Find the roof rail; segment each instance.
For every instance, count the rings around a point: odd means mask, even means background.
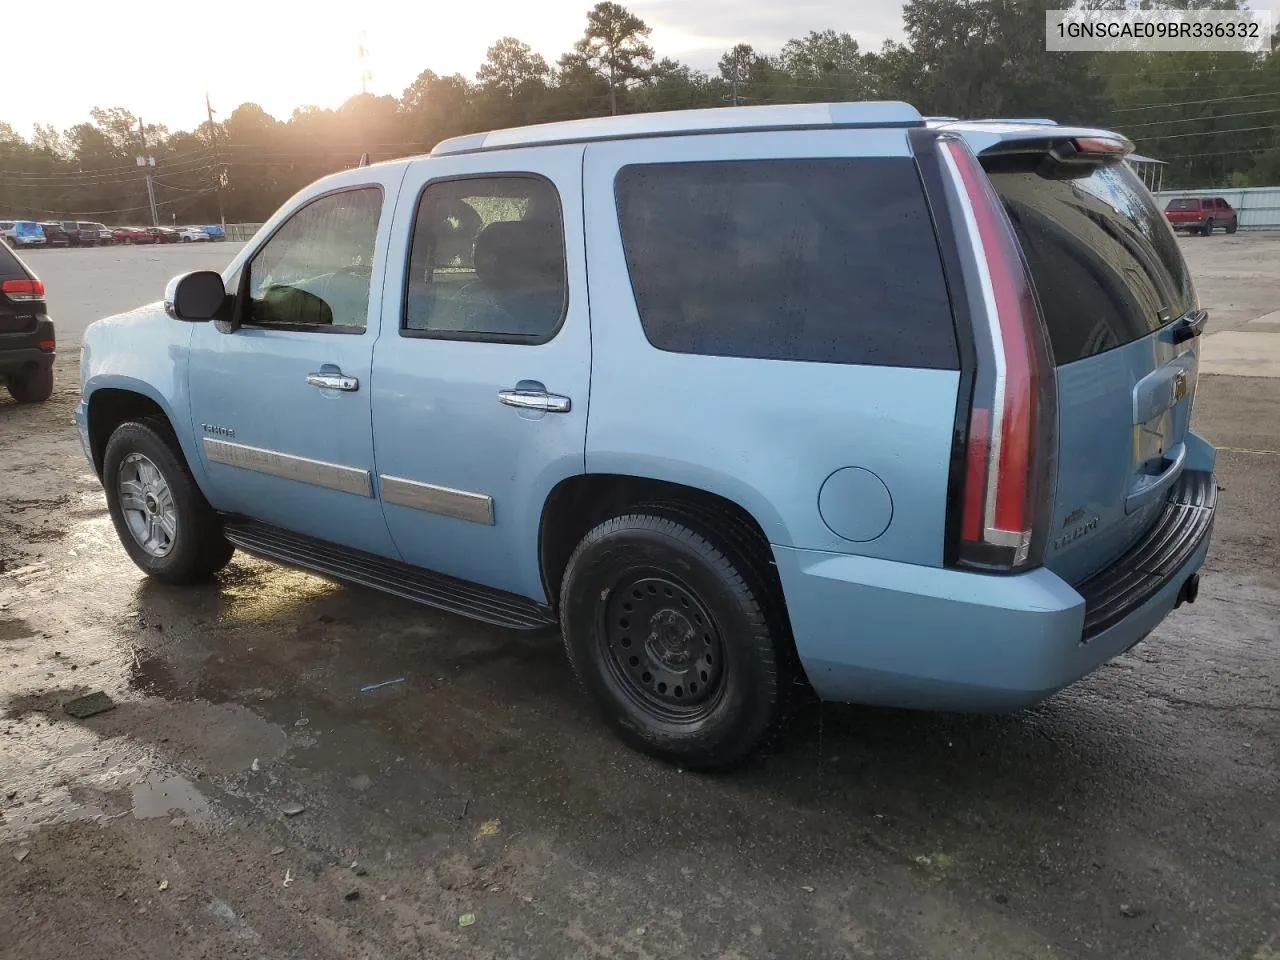
[[[528,146],[648,137],[785,129],[883,127],[911,127],[924,125],[924,119],[915,108],[906,103],[891,101],[858,102],[732,107],[636,114],[544,124],[467,135],[442,141],[432,151],[432,155],[445,155]]]

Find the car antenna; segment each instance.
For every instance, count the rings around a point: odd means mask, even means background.
[[[369,155],[367,152],[362,154],[359,162],[358,167],[365,167],[369,165]]]

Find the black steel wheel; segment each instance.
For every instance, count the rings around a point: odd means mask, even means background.
[[[723,769],[744,761],[770,731],[778,711],[780,652],[764,608],[772,601],[742,575],[740,563],[702,532],[668,517],[639,513],[610,519],[587,534],[569,561],[561,591],[561,619],[568,655],[582,684],[608,722],[632,746],[671,762],[695,769]]]
[[[619,690],[650,712],[673,723],[696,722],[713,713],[724,687],[724,642],[716,618],[693,590],[659,570],[621,583],[600,606],[602,621],[597,627],[597,642],[602,645],[601,655],[612,671]]]

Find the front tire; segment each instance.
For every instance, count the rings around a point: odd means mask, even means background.
[[[122,544],[136,565],[155,580],[168,584],[183,584],[201,581],[227,565],[235,548],[224,538],[219,518],[200,491],[177,446],[177,442],[166,422],[157,418],[121,423],[109,438],[103,460],[103,483],[112,520]]]
[[[644,752],[689,769],[724,769],[741,763],[758,747],[775,723],[780,699],[780,639],[771,631],[766,590],[722,548],[698,530],[666,516],[640,512],[608,520],[587,533],[568,562],[561,593],[561,620],[567,653],[580,682],[603,716],[625,742]]]
[[[46,401],[52,394],[54,386],[54,378],[52,364],[32,370],[23,375],[12,375],[7,382],[7,390],[17,403],[29,403]]]
[[[1238,229],[1238,218],[1233,218],[1225,229],[1225,231],[1228,235],[1232,235],[1236,233]]]

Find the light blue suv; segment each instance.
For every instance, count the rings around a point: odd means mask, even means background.
[[[1189,429],[1204,315],[1168,224],[1123,160],[1131,145],[1118,134],[1035,122],[926,120],[904,103],[869,103],[723,109],[591,120],[460,137],[422,156],[341,172],[304,189],[276,214],[223,272],[176,277],[159,303],[93,324],[85,337],[78,425],[124,547],[146,573],[169,584],[209,577],[241,549],[510,628],[559,627],[584,689],[627,742],[686,767],[726,767],[744,759],[770,730],[785,691],[802,678],[822,698],[928,709],[1017,709],[1047,696],[1139,642],[1181,602],[1194,600],[1215,512],[1214,448]]]

